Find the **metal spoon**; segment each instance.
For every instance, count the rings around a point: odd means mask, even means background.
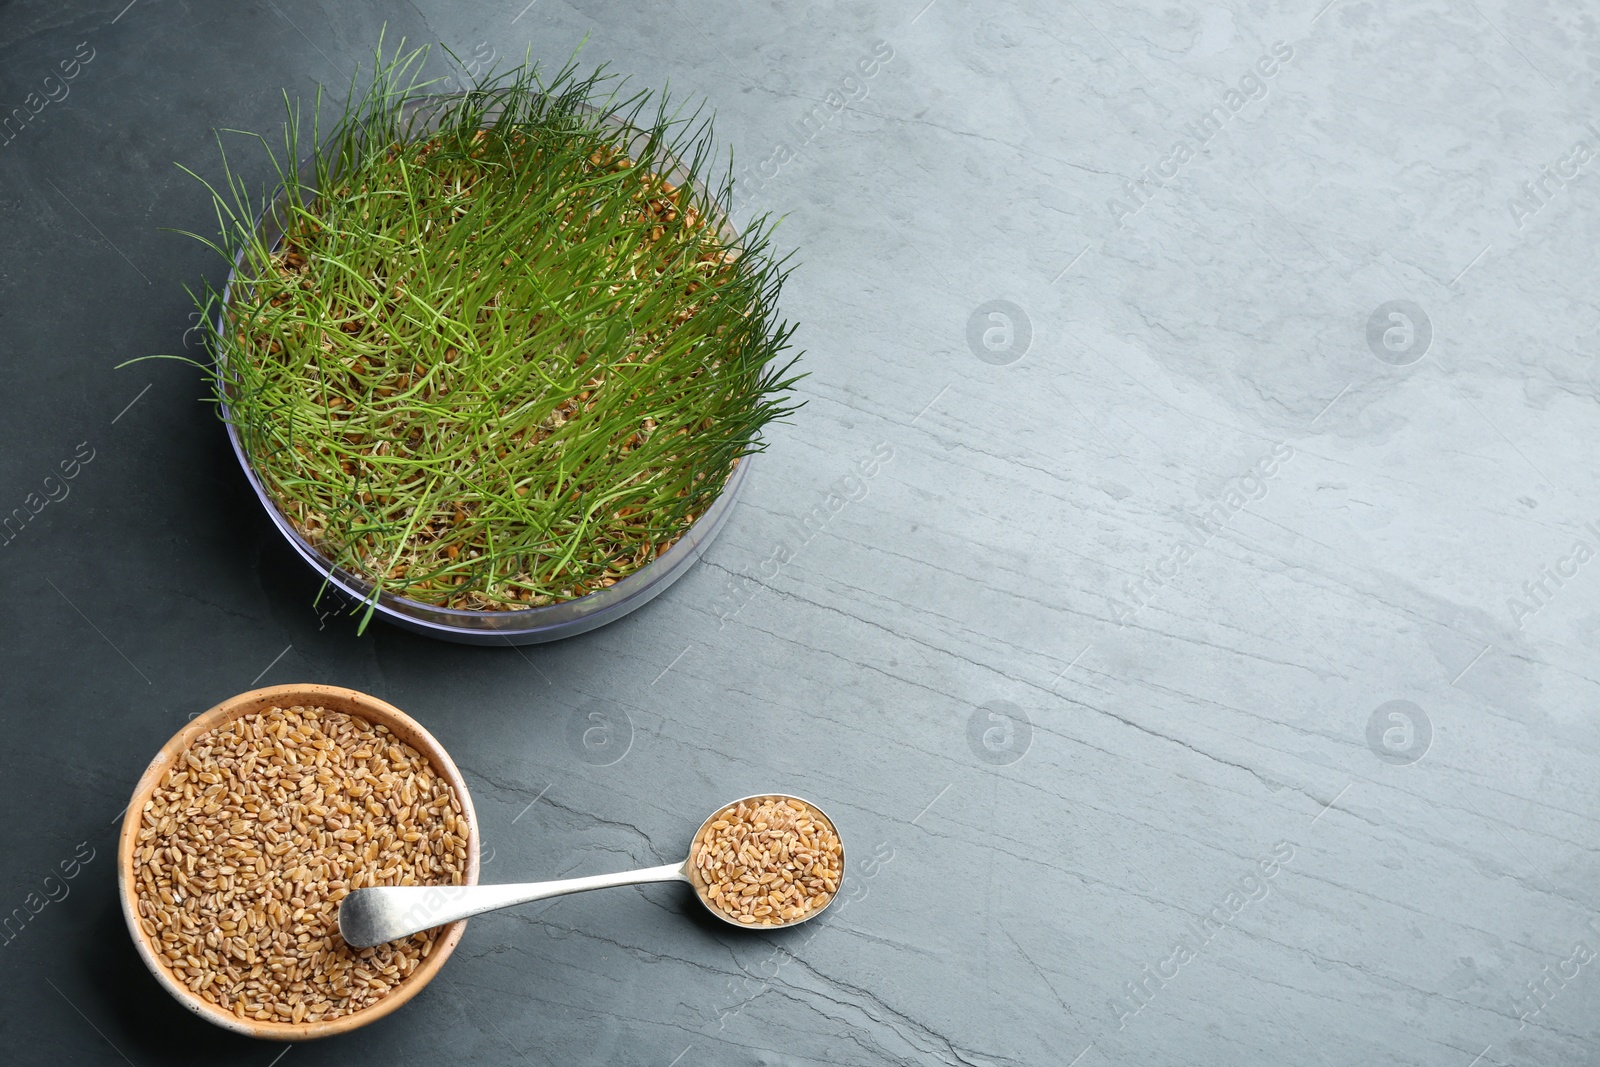
[[[339,929],[345,941],[354,948],[371,947],[478,914],[548,898],[595,889],[654,882],[683,881],[694,887],[697,899],[715,916],[741,928],[749,928],[711,905],[706,897],[707,888],[693,874],[693,854],[683,862],[631,871],[540,882],[501,885],[372,887],[354,890],[344,897],[339,906]],[[760,794],[726,803],[704,821],[693,839],[698,844],[714,821],[739,804],[770,799],[801,801],[837,834],[833,821],[814,804],[788,794]],[[815,917],[832,905],[837,891],[824,904],[801,917],[772,925],[793,926]],[[840,858],[842,881],[844,853],[841,841]]]

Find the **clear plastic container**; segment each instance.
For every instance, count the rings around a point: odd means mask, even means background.
[[[745,480],[752,456],[740,459],[720,496],[677,542],[655,560],[607,588],[569,601],[544,606],[500,611],[477,611],[446,608],[380,592],[374,615],[411,632],[459,643],[492,645],[540,643],[573,636],[612,622],[648,603],[681,577],[703,554],[732,511],[736,495]],[[299,555],[321,576],[352,600],[365,601],[371,596],[371,586],[329,561],[299,534],[271,499],[245,455],[236,429],[230,422],[228,432],[242,469],[273,523]]]
[[[621,618],[661,594],[699,559],[731,513],[736,495],[745,480],[752,456],[740,458],[720,495],[692,526],[662,556],[607,588],[569,601],[544,606],[497,611],[460,610],[434,605],[386,593],[378,594],[374,615],[407,631],[459,643],[492,645],[540,643],[577,635]],[[225,400],[220,407],[237,460],[270,518],[297,554],[334,587],[353,601],[366,602],[372,597],[372,587],[361,578],[331,563],[296,530],[271,498],[249,460]],[[421,134],[436,126],[441,106],[462,93],[420,98],[406,105]],[[276,212],[267,212],[256,224],[273,248],[283,237]],[[618,127],[620,144],[630,146],[645,135],[607,116],[606,121]],[[669,179],[680,185],[688,176],[681,163],[665,169]],[[238,268],[237,260],[223,291],[224,309]],[[737,236],[724,218],[720,229],[730,243]],[[309,163],[301,169],[304,178],[314,173]],[[219,333],[225,312],[219,312]]]

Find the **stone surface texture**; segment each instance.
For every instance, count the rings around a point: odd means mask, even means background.
[[[1600,1058],[1600,785],[1600,483],[1599,275],[1600,13],[1593,2],[1236,0],[1228,4],[887,2],[368,2],[0,1],[0,312],[0,514],[26,513],[1,545],[0,806],[0,1060],[32,1064],[390,1064],[1579,1065]],[[216,256],[176,231],[213,228],[207,195],[176,163],[217,176],[216,129],[276,130],[283,96],[343,89],[384,30],[482,64],[579,58],[713,106],[739,175],[739,218],[772,211],[799,263],[784,298],[804,354],[803,410],[773,431],[727,527],[702,564],[660,599],[616,625],[557,644],[518,649],[454,647],[315,609],[316,580],[273,532],[243,481],[195,367],[131,358],[196,350],[186,286],[223,274]],[[147,760],[192,714],[254,686],[294,680],[352,686],[398,704],[440,737],[468,777],[482,822],[486,880],[528,880],[660,864],[682,856],[701,817],[728,798],[775,789],[810,797],[835,817],[850,853],[845,902],[813,926],[767,936],[727,930],[675,885],[592,893],[475,919],[442,976],[402,1011],[354,1035],[287,1049],[231,1036],[184,1014],[140,966],[115,906],[114,824]]]

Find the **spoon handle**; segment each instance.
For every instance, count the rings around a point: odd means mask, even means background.
[[[464,918],[515,905],[588,890],[652,882],[687,880],[684,862],[643,869],[540,882],[467,886],[368,887],[350,892],[339,904],[339,926],[344,940],[353,947],[365,949]]]

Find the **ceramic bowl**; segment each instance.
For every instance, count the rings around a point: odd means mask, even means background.
[[[277,707],[320,707],[358,716],[375,725],[382,725],[429,760],[435,772],[450,783],[469,827],[467,884],[477,884],[480,870],[479,829],[465,781],[443,747],[420,724],[389,703],[351,689],[315,684],[287,684],[258,689],[229,698],[195,718],[164,745],[139,779],[124,817],[118,845],[118,884],[123,914],[138,953],[162,987],[189,1011],[223,1028],[257,1038],[281,1041],[310,1040],[350,1031],[388,1015],[414,997],[441,969],[464,933],[466,919],[445,926],[427,959],[388,995],[362,1010],[333,1019],[300,1024],[243,1019],[194,993],[168,970],[154,942],[139,923],[134,868],[135,848],[145,806],[169,771],[199,735],[244,715]]]

